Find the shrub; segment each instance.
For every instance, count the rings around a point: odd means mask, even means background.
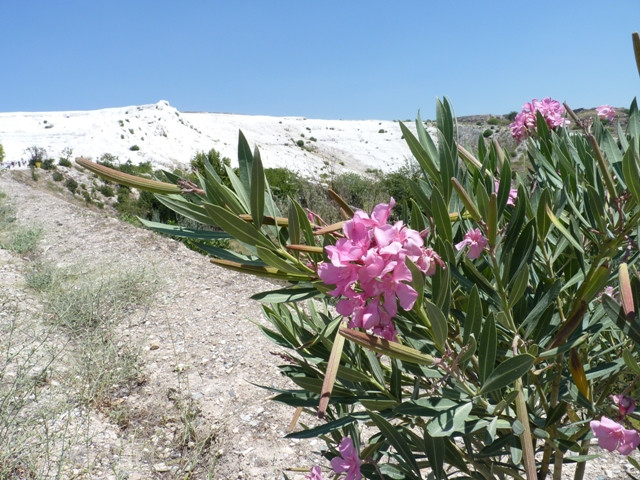
[[[191,159],[190,163],[191,171],[205,177],[206,168],[205,166],[207,161],[226,187],[231,187],[231,183],[227,171],[227,167],[230,167],[231,162],[229,158],[220,156],[222,155],[216,149],[212,148],[207,152],[199,152]]]
[[[304,148],[304,141],[302,140],[297,140],[296,143],[297,146],[302,148],[303,146]]]
[[[598,121],[587,127],[568,107],[566,112],[580,129],[570,134],[559,117],[548,123],[541,112],[529,111],[536,119],[518,139],[527,143],[529,168],[518,175],[495,143],[488,148],[480,136],[477,157],[459,146],[451,105],[445,98],[437,104],[438,147],[434,145],[420,121],[416,125],[418,136],[403,124],[399,126],[420,166],[420,178],[410,183],[412,208],[408,223],[392,221],[393,200],[351,214],[347,199],[337,199],[350,220],[319,231],[320,220],[294,201],[289,216],[283,219],[268,197],[258,158],[247,154],[239,158],[239,181],[225,198],[217,199],[209,192],[186,196],[179,208],[203,214],[203,223],[218,222],[254,255],[210,251],[212,263],[283,282],[252,297],[261,301],[270,327],[259,327],[274,343],[287,350],[281,372],[293,382],[276,393],[275,400],[302,411],[315,413],[312,427],[305,422],[289,438],[320,437],[328,446],[322,454],[337,475],[346,472],[350,478],[425,478],[475,478],[490,479],[545,478],[552,467],[554,478],[561,478],[564,462],[588,459],[594,435],[602,448],[628,455],[640,445],[634,397],[640,396],[640,349],[640,249],[640,163],[635,152],[640,141],[640,112],[634,99],[627,128],[617,143]],[[358,175],[341,178],[355,191],[363,189]],[[238,151],[251,151],[242,135]],[[207,188],[216,188],[216,179],[209,175]],[[203,197],[215,204],[202,211]],[[581,479],[585,470],[578,468],[575,477]],[[546,98],[540,104],[557,104]]]
[[[104,185],[100,185],[97,189],[101,194],[107,197],[112,197],[116,194],[112,186],[107,184],[102,184]]]
[[[28,157],[28,166],[32,168],[39,168],[47,158],[47,150],[41,147],[33,146],[26,149],[26,153]]]
[[[500,125],[501,123],[500,119],[497,119],[499,118],[491,116],[487,121],[488,124],[491,125]]]
[[[60,158],[58,163],[60,167],[61,166],[68,167],[68,168],[72,167],[72,162],[69,160],[65,158]]]
[[[5,153],[4,148],[2,144],[0,144],[0,163],[2,163],[4,161],[5,157]]]
[[[493,133],[494,132],[490,129],[485,129],[483,133],[483,136],[486,138],[492,135]]]
[[[52,177],[53,181],[58,182],[62,181],[64,177],[63,174],[57,171],[55,171],[52,175]]]
[[[43,161],[40,168],[44,170],[55,170],[57,166],[53,163],[56,161],[52,158],[48,158]]]
[[[139,151],[140,149],[141,148],[137,145],[132,145],[129,149],[129,150],[134,151]]]
[[[73,194],[75,194],[78,188],[78,183],[72,178],[68,178],[65,183],[65,187]]]

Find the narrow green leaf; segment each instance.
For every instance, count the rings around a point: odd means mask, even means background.
[[[445,439],[442,437],[433,437],[425,430],[423,439],[424,441],[424,452],[426,453],[430,468],[431,468],[436,480],[443,480],[447,478],[444,468],[445,452]]]
[[[434,161],[434,157],[431,157],[429,152],[427,152],[409,129],[401,122],[399,124],[405,140],[410,150],[426,174],[430,177],[432,181],[439,180],[439,173]]]
[[[528,354],[522,354],[509,358],[498,365],[483,383],[479,393],[484,394],[503,388],[510,385],[528,372],[533,365],[535,358]]]
[[[424,299],[424,306],[432,328],[432,333],[434,341],[439,350],[443,350],[447,340],[448,334],[448,327],[445,315],[442,312],[437,306],[428,300]]]
[[[274,245],[261,231],[257,229],[251,224],[221,207],[204,202],[204,206],[207,212],[213,221],[225,231],[232,235],[235,238],[249,245],[258,246],[268,249],[273,249]]]
[[[320,292],[316,289],[312,287],[288,287],[285,288],[262,292],[253,295],[249,298],[265,303],[288,303],[297,302],[317,296]]]
[[[547,215],[551,221],[554,225],[577,251],[584,254],[583,246],[573,236],[553,213],[548,205],[545,206]]]
[[[264,214],[265,204],[265,186],[266,182],[262,163],[258,152],[256,151],[257,155],[255,155],[251,172],[251,186],[250,207],[254,225],[257,229],[261,229]]]
[[[310,272],[301,265],[295,265],[284,259],[272,248],[264,248],[261,246],[257,246],[257,251],[258,255],[266,264],[276,268],[281,271],[300,275],[309,274]]]
[[[248,142],[242,131],[239,131],[238,152],[238,163],[239,179],[243,187],[244,192],[250,192],[251,186],[251,178],[253,166],[253,156]],[[240,194],[237,189],[236,192]]]
[[[464,206],[467,211],[476,222],[481,222],[482,218],[475,204],[471,198],[458,179],[451,177],[451,183],[457,193],[459,198],[462,202]]]
[[[143,218],[138,217],[139,221],[145,226],[157,232],[177,237],[204,240],[212,240],[228,238],[232,238],[232,236],[225,232],[195,229],[176,225],[171,225],[149,221]]]
[[[431,201],[433,218],[438,232],[447,242],[451,243],[453,239],[451,224],[448,208],[440,191],[435,187],[432,192]]]
[[[630,370],[636,375],[640,375],[640,367],[634,357],[630,350],[625,348],[623,351],[623,358],[625,363]]]
[[[201,205],[197,205],[184,199],[184,198],[178,195],[157,195],[156,197],[160,203],[177,213],[199,223],[213,226],[217,226],[217,224],[207,213],[206,209]]]
[[[510,285],[509,298],[509,303],[511,306],[516,304],[520,299],[525,292],[528,286],[529,276],[529,268],[527,263],[524,263],[516,273],[512,280],[512,284]]]
[[[483,314],[481,301],[478,290],[477,285],[473,285],[468,297],[468,303],[464,325],[463,338],[463,343],[467,344],[472,333],[476,339],[480,337],[482,322],[482,316]]]
[[[479,360],[479,374],[480,380],[484,383],[494,369],[497,349],[497,334],[495,322],[493,314],[490,314],[487,318],[484,323],[479,341],[478,362]]]
[[[290,438],[305,439],[319,437],[319,436],[329,434],[334,431],[345,427],[360,420],[367,419],[363,414],[352,414],[339,418],[336,420],[325,423],[313,428],[307,429],[301,431],[288,434],[285,438]]]
[[[388,441],[395,449],[406,464],[408,466],[412,469],[418,479],[421,478],[420,470],[410,446],[406,441],[403,435],[390,423],[380,415],[372,411],[368,411],[369,416],[378,428],[386,441]]]
[[[250,186],[245,188],[244,182],[242,182],[231,167],[225,164],[227,175],[235,193],[236,198],[242,207],[243,211],[242,213],[250,213]]]

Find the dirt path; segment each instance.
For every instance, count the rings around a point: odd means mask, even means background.
[[[129,421],[124,429],[99,412],[89,412],[93,427],[104,433],[83,448],[94,451],[91,462],[87,451],[78,457],[86,459],[72,469],[77,478],[184,478],[190,468],[194,478],[283,478],[282,470],[291,467],[309,467],[320,459],[311,452],[321,447],[321,441],[302,442],[284,439],[293,410],[269,401],[269,392],[251,384],[283,387],[286,380],[280,376],[276,367],[278,361],[271,353],[275,348],[249,320],[260,321],[260,305],[248,298],[252,293],[273,288],[272,284],[216,267],[180,243],[119,221],[102,212],[89,210],[68,200],[68,194],[35,189],[5,175],[0,177],[0,190],[15,210],[18,225],[42,228],[38,261],[94,279],[115,272],[144,272],[156,287],[152,302],[133,311],[123,334],[132,344],[141,346],[145,382],[118,400],[119,408],[125,408]],[[30,267],[30,260],[1,251],[0,264],[4,295],[18,297],[21,304],[38,301],[20,279]],[[303,478],[302,474],[288,472],[289,478]]]

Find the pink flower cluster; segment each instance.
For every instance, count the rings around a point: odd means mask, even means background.
[[[336,297],[343,297],[338,303],[336,309],[343,316],[350,317],[349,327],[362,328],[388,340],[395,340],[396,332],[392,319],[396,316],[398,303],[406,311],[412,308],[418,294],[409,283],[412,279],[411,272],[405,263],[406,259],[410,260],[426,275],[434,275],[437,265],[444,269],[444,263],[433,249],[425,247],[421,233],[407,227],[400,221],[392,225],[386,222],[395,202],[392,197],[390,203],[377,205],[370,216],[360,210],[355,212],[354,217],[345,223],[343,228],[344,238],[339,239],[335,246],[325,247],[329,261],[321,263],[318,268],[318,275],[324,283],[335,287],[329,294]]]
[[[614,107],[613,107],[609,105],[601,105],[603,106],[596,107],[596,111],[597,115],[600,119],[609,121],[610,123],[615,117],[616,113]]]
[[[640,436],[636,430],[625,429],[622,425],[606,417],[602,417],[600,421],[594,420],[590,422],[590,427],[597,439],[600,447],[611,452],[616,450],[623,455],[628,455],[640,445]]]
[[[567,125],[570,122],[562,115],[566,112],[564,106],[559,102],[548,97],[541,100],[534,99],[530,102],[525,103],[522,108],[521,112],[517,114],[514,121],[510,125],[511,135],[519,142],[520,142],[536,131],[536,113],[540,112],[545,120],[549,128],[553,129]]]

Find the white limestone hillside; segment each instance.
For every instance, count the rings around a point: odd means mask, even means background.
[[[83,156],[97,159],[106,153],[117,156],[122,163],[129,160],[136,164],[150,160],[155,168],[171,168],[186,165],[196,152],[214,148],[234,163],[237,159],[238,132],[242,130],[250,144],[259,148],[265,167],[285,167],[310,177],[326,172],[348,170],[362,173],[368,169],[380,169],[386,172],[394,170],[403,165],[411,155],[401,134],[398,122],[371,120],[324,120],[295,117],[276,117],[213,113],[192,113],[180,112],[166,101],[161,101],[156,104],[105,109],[90,111],[0,113],[0,141],[5,151],[5,163],[28,159],[27,149],[34,146],[46,149],[49,157],[58,159],[66,149],[72,149],[72,158]],[[139,150],[131,151],[132,146],[138,146]]]

